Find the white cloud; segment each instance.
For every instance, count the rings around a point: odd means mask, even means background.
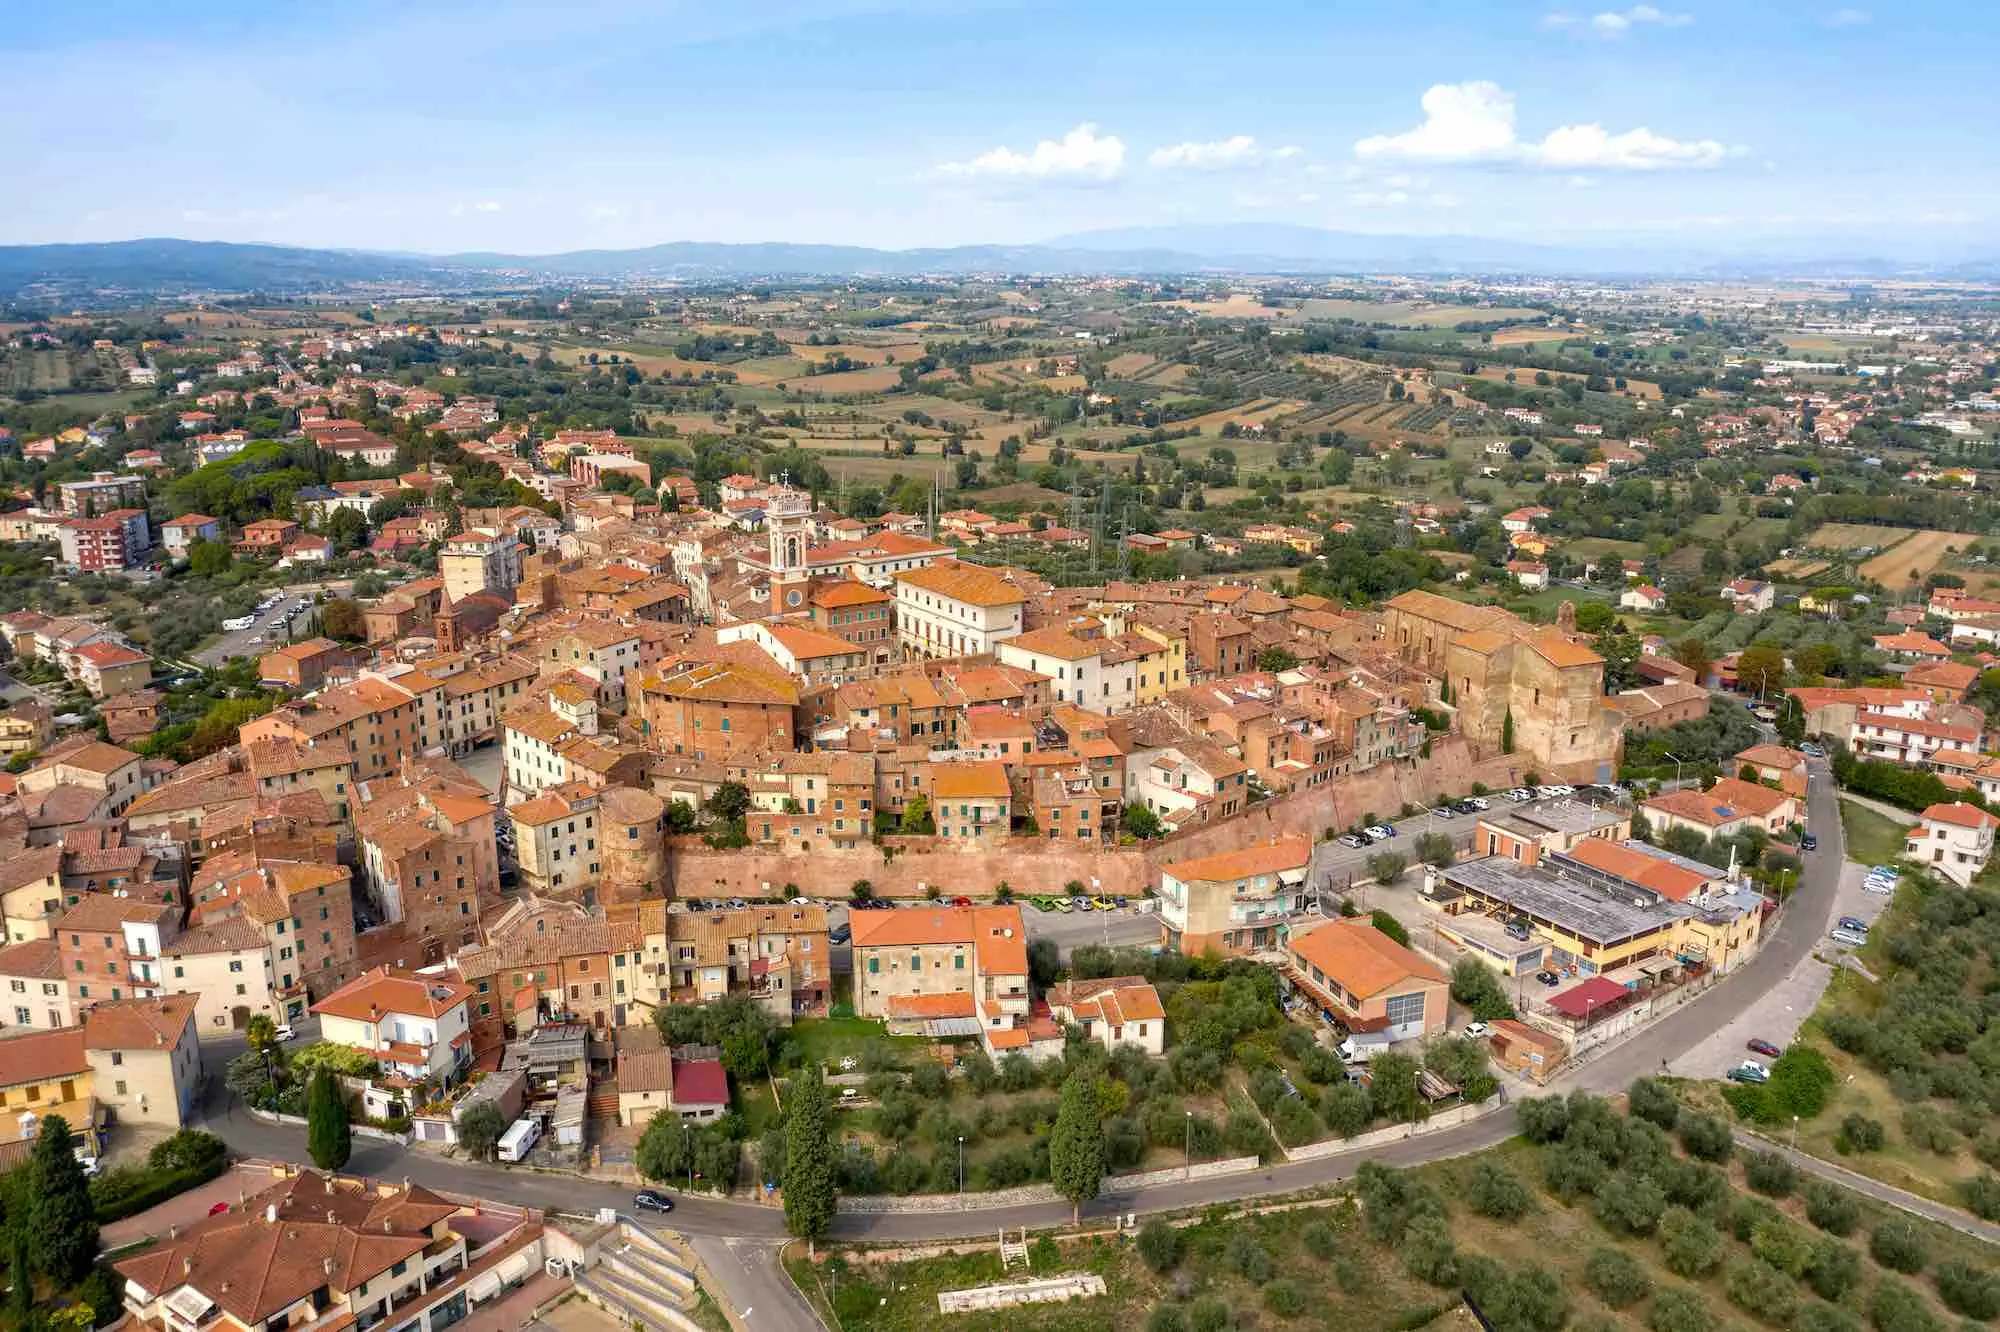
[[[1867,25],[1871,20],[1871,16],[1867,11],[1856,8],[1841,8],[1828,13],[1823,20],[1826,27],[1839,28]]]
[[[502,211],[502,206],[499,202],[491,200],[478,201],[474,206],[475,210],[482,213],[496,213]]]
[[[1513,95],[1490,81],[1435,85],[1423,95],[1424,123],[1402,134],[1365,137],[1354,146],[1360,158],[1448,164],[1508,163],[1559,170],[1645,170],[1711,167],[1733,154],[1732,150],[1714,139],[1676,140],[1643,127],[1615,134],[1594,123],[1558,127],[1538,143],[1519,139]]]
[[[1099,134],[1096,124],[1087,123],[1076,126],[1059,140],[1041,140],[1026,154],[1001,145],[964,162],[947,163],[938,168],[939,173],[950,176],[1043,179],[1076,178],[1106,180],[1116,177],[1123,168],[1125,146],[1117,136]]]
[[[1358,157],[1416,161],[1463,162],[1506,159],[1518,153],[1513,95],[1487,80],[1459,84],[1438,84],[1427,90],[1420,101],[1426,117],[1421,125],[1402,134],[1365,137],[1354,146]]]
[[[1250,135],[1237,135],[1224,139],[1209,141],[1189,141],[1157,148],[1148,156],[1148,164],[1154,168],[1208,171],[1244,168],[1275,161],[1286,161],[1303,156],[1303,150],[1295,146],[1284,146],[1273,149],[1266,148]]]
[[[1640,26],[1656,26],[1670,28],[1686,26],[1694,21],[1691,14],[1664,11],[1650,4],[1641,3],[1622,10],[1601,11],[1586,17],[1562,11],[1552,12],[1544,17],[1543,25],[1550,28],[1586,31],[1605,37],[1621,37]]]

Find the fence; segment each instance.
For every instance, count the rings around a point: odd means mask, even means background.
[[[839,1212],[852,1214],[949,1213],[1059,1203],[1064,1200],[1046,1183],[995,1191],[913,1196],[842,1196],[836,1201]],[[1101,1181],[1100,1196],[1109,1196],[1186,1181],[1247,1173],[1260,1167],[1259,1157],[1247,1156],[1107,1177]]]

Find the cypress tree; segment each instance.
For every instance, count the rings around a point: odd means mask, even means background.
[[[345,1164],[351,1154],[351,1132],[348,1109],[337,1078],[329,1067],[321,1066],[309,1087],[307,1099],[308,1125],[308,1152],[315,1165],[324,1170],[337,1170]]]
[[[1104,1169],[1104,1149],[1101,1116],[1093,1080],[1072,1075],[1063,1086],[1058,1113],[1049,1141],[1051,1181],[1059,1195],[1072,1201],[1073,1224],[1080,1224],[1080,1204],[1098,1196]]]
[[[31,1160],[29,1181],[31,1257],[36,1268],[53,1282],[67,1288],[88,1274],[98,1254],[98,1227],[87,1180],[72,1148],[70,1127],[61,1115],[43,1117]]]
[[[836,1164],[827,1091],[818,1067],[814,1064],[793,1080],[786,1122],[786,1157],[782,1182],[787,1228],[793,1235],[809,1239],[809,1247],[828,1232],[836,1214]]]

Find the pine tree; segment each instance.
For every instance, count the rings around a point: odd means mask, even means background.
[[[70,1127],[61,1115],[52,1115],[43,1118],[31,1160],[29,1182],[32,1257],[35,1267],[53,1282],[66,1288],[87,1275],[98,1253],[98,1228],[87,1180],[72,1148]]]
[[[1504,713],[1501,737],[1501,747],[1503,754],[1510,754],[1514,752],[1515,746],[1515,722],[1510,708]]]
[[[339,1170],[347,1161],[351,1152],[351,1132],[348,1108],[337,1077],[329,1067],[322,1066],[310,1084],[307,1097],[308,1127],[308,1151],[315,1165],[324,1170]]]
[[[29,1328],[35,1301],[26,1224],[18,1223],[9,1228],[9,1271],[10,1289],[9,1306],[14,1316],[14,1325],[19,1328]]]
[[[827,1092],[819,1069],[815,1064],[792,1081],[786,1123],[786,1156],[782,1182],[787,1229],[794,1235],[809,1239],[809,1247],[828,1232],[836,1214],[836,1162]]]
[[[1098,1196],[1104,1170],[1103,1132],[1095,1086],[1091,1079],[1073,1076],[1065,1082],[1049,1143],[1051,1182],[1058,1193],[1072,1202],[1074,1224],[1080,1224],[1080,1205]]]

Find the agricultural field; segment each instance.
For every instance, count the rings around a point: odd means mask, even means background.
[[[900,384],[900,371],[896,366],[883,365],[856,370],[809,376],[801,374],[777,381],[778,385],[793,392],[817,396],[882,393]]]
[[[1846,523],[1826,523],[1805,539],[1807,549],[1834,551],[1873,547],[1878,550],[1885,550],[1915,533],[1913,529]]]
[[[1363,323],[1374,323],[1423,328],[1451,328],[1460,323],[1490,323],[1508,321],[1544,321],[1548,317],[1545,311],[1527,308],[1483,308],[1450,303],[1406,302],[1376,302],[1346,299],[1313,298],[1303,302],[1303,315],[1310,319],[1345,319]]]
[[[1860,566],[1861,575],[1888,588],[1905,582],[1918,584],[1953,552],[1963,550],[1979,540],[1972,534],[1932,530],[1917,533]]]
[[[1827,561],[1795,558],[1786,558],[1770,562],[1764,566],[1766,572],[1778,577],[1795,581],[1808,581],[1829,571],[1833,566]]]

